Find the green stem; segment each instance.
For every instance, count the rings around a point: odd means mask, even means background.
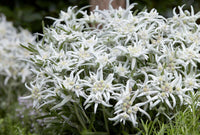
[[[74,103],[75,112],[78,119],[84,129],[87,129],[85,125],[78,112],[76,104]]]
[[[192,129],[193,127],[193,131],[194,133],[194,129],[196,128],[194,128],[196,124],[196,116],[195,107],[195,103],[193,103],[192,108],[193,117],[192,118],[193,123],[191,124],[193,124]]]
[[[90,121],[90,120],[82,107],[81,106],[82,112],[89,124],[90,123],[91,124],[92,123],[91,128],[92,126],[92,128],[96,133],[96,129],[94,127],[93,122]],[[94,117],[95,119],[95,114]],[[93,118],[92,119],[93,121]]]
[[[90,122],[90,121],[85,112],[83,108],[81,106],[81,110],[82,110],[84,116],[88,122],[89,124]]]
[[[105,107],[102,105],[103,112],[104,120],[107,132],[109,133],[109,131],[108,122],[106,118]]]
[[[90,122],[89,129],[93,129],[94,132],[96,132],[96,129],[95,129],[93,124],[95,120],[95,114],[92,114],[92,117]]]

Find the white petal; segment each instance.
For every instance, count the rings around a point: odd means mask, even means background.
[[[168,98],[166,98],[165,101],[169,108],[172,109],[173,109],[172,105],[170,104],[172,103],[170,103]]]
[[[173,105],[173,109],[176,105],[176,100],[174,96],[172,95],[174,94],[170,94],[171,99],[172,97]]]
[[[132,58],[131,66],[131,70],[133,70],[135,67],[136,62],[136,58]]]
[[[98,105],[98,103],[95,103],[94,108],[94,113],[96,114],[97,109]]]

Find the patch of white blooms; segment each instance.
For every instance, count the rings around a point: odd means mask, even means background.
[[[30,76],[31,74],[29,67],[32,66],[28,63],[22,62],[21,60],[26,58],[27,59],[30,54],[31,53],[27,50],[21,47],[20,44],[27,44],[28,42],[33,43],[35,39],[35,37],[28,31],[21,28],[19,32],[15,27],[14,27],[12,23],[7,21],[5,16],[1,14],[0,19],[0,75],[4,76],[5,77],[4,84],[8,84],[7,83],[10,78],[17,80],[16,79],[20,78],[22,82],[25,82],[26,78]]]
[[[116,123],[121,122],[124,124],[128,121],[132,122],[133,126],[138,125],[138,118],[151,118],[150,112],[157,113],[157,116],[162,114],[169,118],[174,115],[172,110],[179,106],[188,105],[192,99],[192,97],[200,87],[200,73],[199,69],[200,57],[200,26],[195,22],[200,16],[200,12],[195,14],[191,6],[191,12],[181,9],[184,7],[178,7],[178,13],[173,10],[173,17],[169,18],[165,18],[157,13],[156,9],[152,9],[149,13],[146,9],[134,15],[131,10],[135,4],[131,4],[127,9],[112,9],[100,11],[97,7],[95,11],[88,15],[86,11],[80,11],[75,12],[75,8],[70,7],[67,12],[61,11],[59,18],[50,18],[56,21],[51,27],[45,28],[42,40],[29,47],[34,49],[32,56],[29,60],[35,65],[34,71],[35,77],[31,83],[27,87],[32,94],[25,98],[34,98],[34,107],[39,108],[46,106],[51,106],[51,109],[60,110],[69,103],[73,102],[77,102],[83,105],[86,109],[91,107],[94,108],[94,112],[100,111],[99,107],[103,105],[113,113],[113,117],[108,119]],[[77,18],[78,14],[82,14],[82,18]]]

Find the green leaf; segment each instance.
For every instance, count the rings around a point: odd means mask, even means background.
[[[85,130],[81,132],[81,135],[109,135],[109,133],[105,132],[92,132]]]
[[[20,44],[20,46],[31,52],[39,53],[38,52],[38,51],[32,47],[28,46],[28,47],[22,44]]]
[[[64,100],[50,109],[52,110],[58,108],[62,106],[67,103],[67,102],[71,100],[72,96],[70,95],[68,96],[67,96],[63,99]]]

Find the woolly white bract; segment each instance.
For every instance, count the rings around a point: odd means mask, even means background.
[[[6,19],[4,15],[1,15],[0,18],[0,75],[4,76],[5,77],[4,84],[8,84],[7,83],[10,78],[16,79],[20,78],[22,82],[25,82],[26,78],[31,75],[30,68],[29,70],[30,64],[28,63],[26,63],[19,60],[26,59],[29,57],[30,53],[29,51],[21,47],[20,44],[26,44],[29,42],[31,43],[35,41],[35,37],[28,31],[21,28],[19,32],[18,31],[13,25],[11,22],[6,21]]]
[[[29,45],[29,50],[32,50],[32,57],[27,61],[31,61],[35,68],[31,69],[35,74],[33,81],[26,87],[33,93],[25,98],[34,98],[34,107],[40,108],[44,106],[52,108],[50,109],[60,110],[69,103],[77,102],[85,107],[85,109],[92,107],[95,113],[100,110],[99,107],[103,105],[112,112],[112,117],[108,119],[116,123],[130,121],[135,127],[138,123],[138,116],[141,120],[143,113],[146,118],[152,119],[149,112],[157,112],[157,115],[162,114],[168,117],[173,115],[171,110],[175,109],[178,106],[187,105],[191,100],[191,96],[195,94],[200,85],[199,72],[198,66],[200,61],[200,36],[200,27],[195,21],[200,17],[200,13],[195,14],[191,6],[191,12],[181,9],[184,7],[178,7],[179,14],[174,11],[173,18],[165,18],[157,13],[156,9],[152,9],[149,13],[147,10],[132,14],[131,10],[135,4],[133,4],[124,9],[113,9],[111,6],[109,10],[102,11],[97,8],[89,16],[86,11],[81,10],[75,11],[75,7],[70,7],[67,12],[61,11],[59,19],[48,17],[56,21],[48,28],[44,28],[44,31],[42,40],[33,45]],[[165,111],[158,109],[163,107]],[[81,14],[81,18],[76,17]]]

